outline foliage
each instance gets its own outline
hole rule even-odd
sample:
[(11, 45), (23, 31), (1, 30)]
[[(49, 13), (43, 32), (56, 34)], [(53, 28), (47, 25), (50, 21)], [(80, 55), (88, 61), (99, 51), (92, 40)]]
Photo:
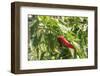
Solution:
[[(28, 43), (29, 44), (28, 47), (28, 60), (49, 60), (66, 59), (72, 59), (74, 58), (73, 51), (76, 51), (76, 58), (80, 58), (80, 59), (89, 57), (88, 56), (88, 49), (87, 51), (88, 47), (88, 18), (86, 17), (69, 16), (47, 16), (33, 15), (29, 15), (28, 18), (28, 24), (29, 30), (28, 28), (29, 33), (27, 34), (29, 34)], [(73, 45), (75, 49), (71, 49), (67, 47), (63, 46), (60, 46), (59, 42), (57, 41), (57, 37), (59, 36), (63, 36)]]

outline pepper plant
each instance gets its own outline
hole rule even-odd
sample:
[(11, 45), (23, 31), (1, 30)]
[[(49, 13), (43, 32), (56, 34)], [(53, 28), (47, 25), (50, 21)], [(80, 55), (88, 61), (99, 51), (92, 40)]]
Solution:
[(67, 59), (80, 59), (87, 58), (88, 56), (88, 17), (69, 16), (48, 16), (34, 15), (30, 15), (32, 14), (28, 15), (28, 46), (28, 60), (50, 60)]

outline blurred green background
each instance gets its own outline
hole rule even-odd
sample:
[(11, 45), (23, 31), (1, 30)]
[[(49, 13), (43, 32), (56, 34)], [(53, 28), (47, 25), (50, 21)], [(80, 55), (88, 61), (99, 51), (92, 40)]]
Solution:
[[(28, 17), (28, 58), (29, 62), (31, 60), (50, 60), (67, 59), (79, 59), (88, 58), (88, 17), (84, 17), (70, 16), (49, 16), (33, 15), (29, 14)], [(57, 39), (58, 36), (64, 36), (64, 37), (69, 43), (73, 45), (75, 49), (73, 49), (63, 46), (65, 45), (60, 46), (60, 44)], [(74, 51), (76, 52), (75, 55), (76, 57), (74, 58), (73, 50)]]

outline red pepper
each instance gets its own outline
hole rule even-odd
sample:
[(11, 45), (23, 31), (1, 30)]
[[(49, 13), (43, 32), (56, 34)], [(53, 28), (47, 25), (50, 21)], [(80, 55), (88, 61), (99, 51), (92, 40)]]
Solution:
[(71, 43), (70, 45), (70, 42), (67, 42), (69, 41), (65, 39), (64, 36), (58, 36), (57, 39), (58, 40), (60, 44), (62, 44), (67, 47), (70, 48), (74, 49), (74, 47)]

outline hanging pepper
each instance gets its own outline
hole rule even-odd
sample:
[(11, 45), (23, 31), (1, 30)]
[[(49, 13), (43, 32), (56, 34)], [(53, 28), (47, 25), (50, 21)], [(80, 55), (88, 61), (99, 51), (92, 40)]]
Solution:
[(71, 48), (74, 49), (74, 47), (71, 43), (70, 45), (70, 41), (69, 43), (68, 40), (63, 37), (65, 36), (58, 36), (57, 39), (59, 41), (60, 45), (63, 45), (67, 47), (67, 48)]

